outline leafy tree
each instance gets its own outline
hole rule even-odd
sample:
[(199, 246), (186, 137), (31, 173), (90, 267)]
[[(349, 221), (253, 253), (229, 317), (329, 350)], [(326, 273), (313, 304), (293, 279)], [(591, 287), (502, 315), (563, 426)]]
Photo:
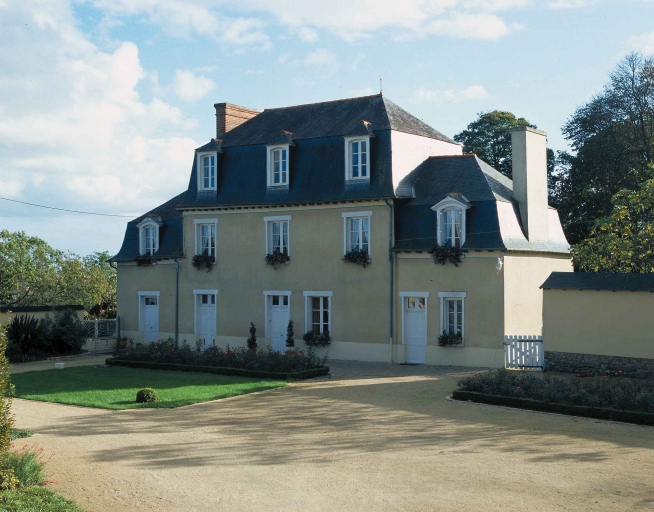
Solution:
[(465, 130), (454, 136), (454, 140), (462, 144), (464, 153), (474, 153), (481, 159), (503, 174), (510, 178), (512, 175), (511, 128), (522, 126), (537, 127), (523, 118), (518, 118), (510, 112), (496, 110), (491, 112), (480, 113), (478, 119), (469, 124)]
[(559, 162), (565, 170), (558, 178), (554, 203), (561, 215), (568, 240), (574, 244), (589, 236), (595, 220), (605, 217), (612, 211), (614, 195), (624, 189), (635, 191), (651, 176), (648, 167), (654, 155), (654, 58), (645, 58), (639, 53), (632, 53), (623, 59), (611, 74), (604, 89), (575, 111), (562, 129), (575, 154), (561, 153)]
[(54, 305), (61, 304), (81, 304), (87, 309), (95, 308), (98, 316), (115, 316), (116, 288), (116, 270), (107, 262), (110, 256), (108, 252), (94, 253), (84, 258), (72, 253), (55, 250), (40, 238), (29, 236), (22, 232), (12, 233), (4, 229), (0, 234), (0, 306)]
[(649, 179), (638, 191), (624, 190), (615, 195), (612, 203), (613, 208), (609, 216), (596, 221), (590, 233), (590, 237), (573, 247), (573, 257), (575, 265), (579, 270), (601, 272), (626, 272), (645, 273), (654, 272), (654, 179)]

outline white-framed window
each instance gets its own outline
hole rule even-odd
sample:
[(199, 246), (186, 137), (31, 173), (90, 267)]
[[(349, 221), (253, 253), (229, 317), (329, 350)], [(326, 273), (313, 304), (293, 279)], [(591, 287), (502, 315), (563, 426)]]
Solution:
[(305, 332), (311, 331), (316, 335), (320, 334), (331, 333), (331, 306), (332, 292), (328, 291), (309, 291), (304, 292), (305, 302)]
[(153, 255), (159, 250), (159, 229), (160, 225), (154, 220), (152, 218), (148, 218), (137, 224), (139, 231), (139, 255)]
[(217, 246), (216, 241), (217, 227), (218, 219), (194, 219), (195, 229), (195, 254), (216, 257), (216, 250)]
[(448, 197), (431, 208), (436, 211), (437, 219), (437, 241), (439, 245), (445, 245), (453, 247), (462, 247), (465, 242), (466, 236), (466, 212), (470, 205), (462, 195), (460, 200)]
[(346, 181), (369, 181), (370, 177), (370, 136), (363, 137), (345, 137), (345, 147)]
[(198, 153), (198, 190), (216, 190), (217, 186), (217, 155), (216, 151), (211, 153)]
[(365, 251), (371, 254), (370, 231), (372, 211), (366, 211), (362, 212), (347, 212), (342, 214), (344, 221), (344, 254), (353, 251)]
[(464, 341), (465, 319), (465, 304), (466, 292), (439, 292), (441, 315), (441, 326), (440, 333), (445, 332), (449, 335), (460, 336)]
[(266, 254), (274, 254), (275, 252), (279, 252), (283, 254), (290, 255), (290, 222), (291, 216), (275, 216), (264, 218), (266, 233)]
[(289, 144), (284, 145), (267, 146), (267, 162), (268, 174), (267, 183), (268, 187), (289, 187)]

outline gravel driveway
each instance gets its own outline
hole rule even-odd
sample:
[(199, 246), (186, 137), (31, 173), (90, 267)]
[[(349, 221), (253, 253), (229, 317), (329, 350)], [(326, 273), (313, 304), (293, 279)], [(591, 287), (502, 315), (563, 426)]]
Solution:
[(281, 511), (584, 510), (654, 510), (654, 428), (457, 402), (446, 401), (463, 369), (330, 362), (333, 378), (290, 385), (286, 388), (170, 410), (157, 409), (110, 411), (18, 400), (13, 401), (17, 427), (36, 431), (33, 441), (55, 455), (49, 466), (55, 471), (56, 490), (89, 511)]

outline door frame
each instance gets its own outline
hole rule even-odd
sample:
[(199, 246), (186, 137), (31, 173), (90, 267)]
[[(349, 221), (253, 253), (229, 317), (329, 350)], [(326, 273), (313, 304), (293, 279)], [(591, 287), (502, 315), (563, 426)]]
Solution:
[(215, 334), (216, 338), (218, 335), (217, 322), (218, 318), (217, 314), (218, 310), (218, 298), (217, 300), (218, 292), (217, 288), (213, 290), (203, 289), (193, 289), (194, 309), (194, 333), (197, 337), (199, 334), (199, 323), (198, 319), (199, 313), (198, 296), (206, 294), (209, 295), (213, 295), (216, 297), (215, 302), (215, 319), (216, 325)]
[(263, 291), (264, 299), (264, 320), (265, 330), (264, 337), (271, 340), (271, 347), (272, 345), (272, 333), (270, 332), (269, 321), (269, 296), (279, 295), (288, 297), (289, 321), (291, 318), (291, 299), (292, 291), (266, 290)]
[(404, 360), (406, 361), (407, 356), (405, 324), (405, 316), (406, 310), (405, 300), (410, 297), (423, 298), (425, 299), (425, 325), (426, 343), (425, 347), (428, 346), (429, 337), (428, 320), (428, 309), (430, 292), (399, 292), (401, 307), (402, 339), (402, 344), (404, 347)]
[(138, 303), (139, 325), (139, 331), (144, 333), (144, 340), (145, 338), (145, 306), (144, 302), (146, 297), (157, 297), (158, 319), (158, 334), (160, 331), (161, 304), (160, 299), (160, 291), (138, 291)]

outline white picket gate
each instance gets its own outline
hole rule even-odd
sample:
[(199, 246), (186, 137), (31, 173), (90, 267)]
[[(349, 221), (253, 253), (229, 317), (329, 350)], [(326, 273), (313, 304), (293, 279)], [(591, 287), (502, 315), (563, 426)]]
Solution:
[(88, 320), (83, 322), (86, 337), (86, 341), (83, 349), (93, 352), (94, 351), (108, 350), (115, 347), (118, 334), (118, 319), (99, 319), (97, 320)]
[(521, 336), (505, 336), (504, 344), (505, 354), (505, 368), (510, 369), (545, 369), (545, 364), (543, 340), (542, 336)]

